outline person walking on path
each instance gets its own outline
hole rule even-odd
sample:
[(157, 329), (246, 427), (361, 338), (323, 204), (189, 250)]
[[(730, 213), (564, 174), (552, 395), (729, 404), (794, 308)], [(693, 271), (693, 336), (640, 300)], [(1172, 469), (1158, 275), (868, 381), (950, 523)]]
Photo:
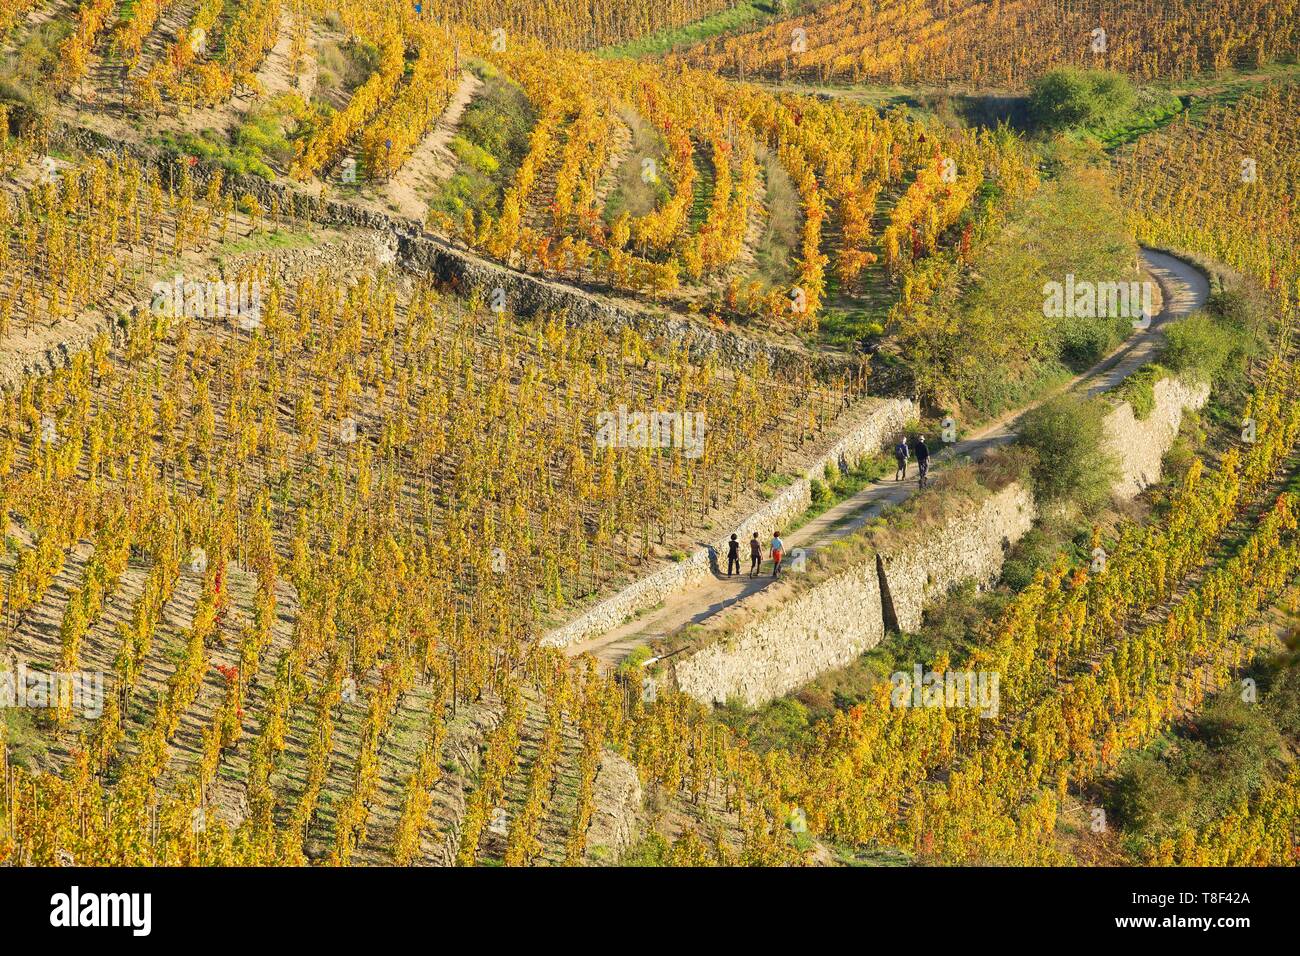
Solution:
[(771, 554), (773, 562), (773, 578), (779, 576), (780, 569), (782, 561), (784, 546), (778, 532), (775, 532), (771, 543)]
[(728, 544), (728, 552), (727, 575), (729, 578), (733, 573), (733, 568), (735, 574), (740, 574), (739, 544), (737, 535), (733, 533)]
[(908, 445), (905, 436), (899, 438), (899, 440), (894, 450), (895, 457), (897, 462), (896, 481), (901, 481), (905, 479), (909, 452)]
[(750, 547), (751, 565), (749, 574), (750, 578), (754, 578), (758, 576), (761, 567), (762, 559), (762, 551), (761, 544), (758, 537), (758, 533), (754, 532), (750, 541)]
[(930, 453), (926, 443), (925, 437), (922, 434), (917, 440), (915, 453), (919, 471), (919, 486), (924, 489), (928, 483), (928, 474)]

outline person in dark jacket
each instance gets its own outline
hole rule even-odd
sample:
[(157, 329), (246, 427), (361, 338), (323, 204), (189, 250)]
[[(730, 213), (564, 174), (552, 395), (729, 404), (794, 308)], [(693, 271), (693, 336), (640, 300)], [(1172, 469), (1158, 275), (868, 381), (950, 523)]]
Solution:
[(733, 568), (735, 574), (740, 574), (739, 544), (738, 539), (736, 534), (732, 534), (728, 546), (728, 552), (727, 575), (729, 578), (733, 573)]
[(909, 456), (909, 451), (905, 436), (898, 440), (899, 441), (895, 447), (894, 452), (897, 463), (896, 477), (896, 481), (901, 481), (905, 479), (906, 475), (907, 463)]
[(920, 487), (924, 488), (928, 482), (928, 474), (930, 453), (926, 443), (924, 435), (918, 437), (916, 444), (915, 456), (918, 463)]

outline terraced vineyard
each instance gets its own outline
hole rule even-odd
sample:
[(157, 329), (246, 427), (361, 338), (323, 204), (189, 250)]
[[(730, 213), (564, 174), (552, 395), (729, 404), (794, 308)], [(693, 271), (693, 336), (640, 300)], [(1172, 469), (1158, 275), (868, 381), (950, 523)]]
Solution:
[(1187, 76), (1239, 66), (1260, 67), (1295, 52), (1297, 26), (1295, 4), (1245, 0), (1207, 5), (1191, 0), (1157, 4), (1108, 0), (1030, 0), (993, 4), (969, 0), (940, 0), (932, 5), (898, 0), (843, 0), (817, 5), (807, 13), (742, 34), (708, 41), (683, 56), (693, 66), (740, 76), (794, 77), (821, 82), (948, 83), (972, 87), (1025, 87), (1027, 81), (1055, 67), (1068, 65), (1107, 68), (1149, 79)]
[[(490, 57), (505, 75), (518, 82), (539, 116), (512, 181), (506, 183), (499, 203), (476, 210), (461, 204), (461, 218), (435, 211), (435, 224), (476, 248), (534, 271), (604, 288), (632, 291), (722, 317), (748, 317), (771, 328), (815, 329), (832, 269), (837, 283), (852, 290), (867, 278), (901, 286), (913, 263), (956, 239), (979, 215), (971, 203), (987, 176), (999, 176), (1012, 196), (1033, 186), (1033, 175), (1013, 143), (993, 137), (949, 136), (871, 110), (776, 99), (756, 88), (733, 89), (700, 73), (671, 77), (647, 66), (600, 65), (584, 56), (542, 58), (536, 48)], [(789, 262), (773, 275), (755, 269), (756, 244), (772, 214), (762, 200), (771, 194), (758, 156), (776, 155), (793, 177), (801, 236)], [(642, 214), (598, 202), (602, 182), (637, 179), (661, 191), (664, 200)], [(659, 147), (644, 151), (616, 148), (628, 112), (639, 126), (647, 122)], [(874, 207), (880, 195), (879, 213), (863, 217), (863, 206)], [(626, 90), (639, 95), (621, 103)]]
[(1289, 84), (1272, 84), (1228, 107), (1213, 108), (1198, 120), (1175, 123), (1127, 150), (1121, 162), (1126, 188), (1136, 198), (1135, 219), (1139, 234), (1151, 241), (1199, 251), (1251, 275), (1276, 298), (1285, 324), (1294, 313), (1300, 269), (1295, 246), (1298, 217), (1296, 186), (1300, 181), (1295, 130), (1286, 120), (1297, 104), (1300, 90)]
[[(26, 666), (113, 672), (114, 709), (92, 728), (87, 770), (122, 761), (124, 778), (167, 797), (166, 819), (185, 820), (233, 785), (247, 788), (247, 816), (229, 823), (260, 831), (269, 812), (303, 838), (256, 851), (287, 862), (300, 857), (333, 822), (325, 808), (347, 813), (351, 830), (323, 838), (344, 861), (363, 845), (368, 805), (380, 788), (377, 749), (410, 734), (415, 749), (386, 766), (388, 788), (400, 794), (418, 762), (419, 740), (450, 702), (440, 671), (453, 666), (462, 707), (485, 694), (506, 694), (506, 714), (523, 721), (514, 671), (544, 666), (527, 647), (535, 617), (605, 587), (611, 548), (649, 557), (765, 469), (758, 446), (798, 448), (805, 422), (836, 407), (838, 395), (809, 381), (785, 403), (755, 403), (770, 372), (739, 374), (657, 350), (631, 332), (618, 343), (551, 318), (518, 327), (401, 273), (367, 276), (376, 261), (355, 260), (352, 284), (339, 287), (337, 269), (281, 274), (274, 260), (247, 256), (226, 265), (233, 315), (221, 322), (194, 322), (195, 289), (136, 310), (115, 341), (102, 333), (69, 368), (26, 382), (9, 407), (7, 494), (16, 542), (5, 589), (10, 651)], [(710, 408), (710, 454), (684, 460), (649, 455), (627, 463), (611, 449), (589, 459), (583, 449), (596, 425), (579, 408), (661, 402), (671, 396)], [(184, 187), (161, 197), (162, 214), (143, 227), (152, 243), (211, 215)], [(111, 228), (149, 201), (138, 169), (113, 167)], [(64, 173), (59, 187), (34, 192), (58, 210), (105, 175), (103, 163)], [(41, 829), (67, 820), (15, 807), (14, 853), (32, 853)], [(120, 843), (141, 822), (121, 806), (111, 830), (85, 837), (82, 854)], [(159, 833), (159, 860), (229, 859), (167, 853), (234, 853), (228, 844), (204, 849)], [(55, 261), (53, 225), (45, 223), (38, 241), (39, 261)], [(261, 741), (245, 760), (222, 760), (241, 737)], [(575, 711), (556, 710), (553, 734), (574, 733)], [(557, 480), (577, 481), (577, 496), (545, 495)], [(428, 577), (429, 569), (454, 567), (455, 578)], [(716, 443), (728, 430), (736, 437), (731, 450)], [(559, 736), (542, 751), (558, 759)]]
[(1300, 296), (1295, 0), (1135, 3), (1110, 0), (536, 3), (531, 0), (18, 0), (0, 8), (0, 680), (0, 867), (339, 867), (1294, 865), (1300, 686), (1293, 677), (1300, 559), (1296, 486), (1300, 391), (1292, 329)]

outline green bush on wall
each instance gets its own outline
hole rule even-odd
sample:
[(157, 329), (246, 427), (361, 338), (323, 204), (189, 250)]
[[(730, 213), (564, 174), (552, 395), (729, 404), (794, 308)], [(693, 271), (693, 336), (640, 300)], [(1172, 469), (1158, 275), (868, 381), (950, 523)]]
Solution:
[(1029, 100), (1030, 115), (1037, 124), (1047, 130), (1057, 130), (1108, 123), (1132, 110), (1138, 97), (1127, 77), (1109, 72), (1067, 68), (1049, 72), (1034, 83)]

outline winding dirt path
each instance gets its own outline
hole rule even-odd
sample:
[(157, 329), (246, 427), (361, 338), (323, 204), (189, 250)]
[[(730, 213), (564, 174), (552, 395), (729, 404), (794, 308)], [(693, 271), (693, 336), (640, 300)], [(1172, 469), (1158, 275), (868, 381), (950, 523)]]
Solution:
[(311, 98), (317, 82), (318, 64), (313, 52), (313, 38), (310, 24), (307, 25), (307, 38), (308, 48), (299, 65), (299, 72), (294, 73), (292, 55), (296, 23), (294, 14), (287, 7), (282, 10), (276, 42), (256, 74), (256, 79), (261, 89), (261, 99), (269, 99), (286, 92), (298, 92), (306, 102)]
[[(1121, 346), (1080, 375), (1032, 403), (1012, 411), (932, 456), (932, 474), (939, 472), (948, 462), (982, 458), (991, 450), (1014, 440), (1016, 423), (1027, 412), (1062, 392), (1079, 389), (1089, 396), (1108, 391), (1151, 361), (1163, 338), (1161, 327), (1201, 308), (1209, 296), (1209, 281), (1199, 270), (1181, 259), (1154, 250), (1142, 249), (1145, 270), (1158, 284), (1162, 293), (1161, 310), (1148, 327), (1135, 332)], [(768, 562), (758, 577), (751, 580), (745, 573), (731, 579), (720, 573), (715, 561), (714, 574), (696, 586), (674, 594), (658, 608), (599, 636), (565, 647), (567, 656), (591, 653), (605, 669), (614, 667), (640, 645), (672, 636), (687, 626), (701, 623), (731, 605), (744, 600), (761, 606), (762, 593), (773, 580)], [(888, 506), (901, 504), (920, 490), (915, 477), (903, 481), (881, 480), (849, 497), (783, 538), (793, 560), (859, 530)], [(742, 541), (742, 567), (748, 567), (747, 549)]]
[(382, 197), (399, 215), (423, 221), (428, 209), (428, 199), (435, 186), (449, 178), (456, 168), (457, 159), (449, 146), (457, 132), (465, 110), (484, 84), (475, 73), (467, 71), (462, 74), (459, 85), (440, 118), (407, 161), (382, 191)]

